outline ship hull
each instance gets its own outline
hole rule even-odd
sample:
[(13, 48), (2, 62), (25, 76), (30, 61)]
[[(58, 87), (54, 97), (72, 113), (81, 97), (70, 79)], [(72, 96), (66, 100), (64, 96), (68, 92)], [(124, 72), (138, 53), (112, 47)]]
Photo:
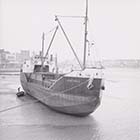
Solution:
[[(26, 73), (21, 72), (20, 76), (21, 84), (25, 92), (30, 95), (34, 97), (52, 109), (56, 111), (61, 112), (67, 114), (79, 116), (86, 116), (93, 112), (100, 104), (101, 100), (101, 92), (100, 88), (91, 90), (90, 91), (87, 87), (88, 81), (86, 80), (74, 88), (71, 88), (71, 90), (64, 90), (62, 91), (63, 88), (62, 85), (67, 85), (66, 82), (66, 78), (64, 82), (64, 80), (60, 80), (53, 88), (49, 89), (45, 87), (43, 83), (42, 84), (38, 84), (34, 82), (30, 82), (28, 81)], [(95, 84), (99, 85), (99, 87), (101, 86), (102, 82), (101, 78), (100, 80), (99, 78), (98, 81), (95, 80)], [(67, 78), (70, 82), (73, 78), (69, 77), (71, 78)], [(62, 86), (62, 90), (61, 88)]]

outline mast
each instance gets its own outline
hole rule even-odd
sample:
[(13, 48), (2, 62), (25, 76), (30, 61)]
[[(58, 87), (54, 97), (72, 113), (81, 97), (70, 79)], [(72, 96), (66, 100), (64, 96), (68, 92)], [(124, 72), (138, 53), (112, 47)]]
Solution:
[(45, 37), (45, 33), (43, 31), (42, 38), (42, 49), (41, 54), (41, 58), (42, 68), (43, 66), (43, 62), (44, 50), (44, 43)]
[(52, 44), (57, 32), (58, 28), (58, 25), (55, 29), (54, 33), (51, 40), (49, 44), (49, 46), (46, 53), (42, 63), (43, 66), (44, 64), (46, 56), (47, 57)]
[(85, 69), (86, 65), (86, 54), (87, 40), (87, 32), (88, 34), (87, 28), (88, 14), (88, 0), (86, 0), (86, 10), (85, 21), (84, 25), (85, 23), (85, 28), (84, 41), (84, 52), (83, 65), (83, 71)]

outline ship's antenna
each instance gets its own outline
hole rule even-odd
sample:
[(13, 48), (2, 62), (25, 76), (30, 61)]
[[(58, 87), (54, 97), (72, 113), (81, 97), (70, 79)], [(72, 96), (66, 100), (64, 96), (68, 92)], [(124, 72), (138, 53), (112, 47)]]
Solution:
[(84, 25), (85, 23), (85, 28), (84, 41), (84, 52), (83, 65), (83, 69), (85, 69), (86, 65), (86, 54), (87, 40), (87, 35), (88, 33), (87, 28), (88, 14), (88, 0), (86, 0), (86, 10), (85, 21)]

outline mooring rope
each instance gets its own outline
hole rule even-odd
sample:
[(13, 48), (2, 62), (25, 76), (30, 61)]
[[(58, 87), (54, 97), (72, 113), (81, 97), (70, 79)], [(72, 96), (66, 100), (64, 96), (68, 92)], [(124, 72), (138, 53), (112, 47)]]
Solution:
[(33, 104), (39, 102), (39, 100), (34, 100), (36, 101), (29, 102), (19, 105), (11, 107), (1, 110), (0, 109), (0, 113), (1, 113), (15, 109), (21, 107), (31, 104)]

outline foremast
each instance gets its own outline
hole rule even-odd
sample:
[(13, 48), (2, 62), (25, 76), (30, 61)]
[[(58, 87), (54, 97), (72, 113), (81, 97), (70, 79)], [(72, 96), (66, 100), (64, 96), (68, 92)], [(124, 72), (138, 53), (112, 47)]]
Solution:
[[(56, 29), (55, 30), (53, 34), (52, 38), (50, 42), (47, 50), (45, 56), (44, 55), (44, 50), (45, 38), (45, 34), (43, 31), (42, 38), (42, 45), (41, 58), (41, 62), (42, 70), (44, 65), (45, 60), (48, 56), (49, 51), (53, 42), (57, 32), (58, 28), (58, 26), (57, 26), (52, 30)], [(50, 33), (52, 31), (51, 29)]]
[(44, 43), (45, 37), (45, 33), (43, 31), (42, 38), (42, 46), (41, 57), (41, 61), (42, 65), (41, 63), (42, 67), (43, 69), (43, 63), (44, 59), (43, 61), (44, 53)]

